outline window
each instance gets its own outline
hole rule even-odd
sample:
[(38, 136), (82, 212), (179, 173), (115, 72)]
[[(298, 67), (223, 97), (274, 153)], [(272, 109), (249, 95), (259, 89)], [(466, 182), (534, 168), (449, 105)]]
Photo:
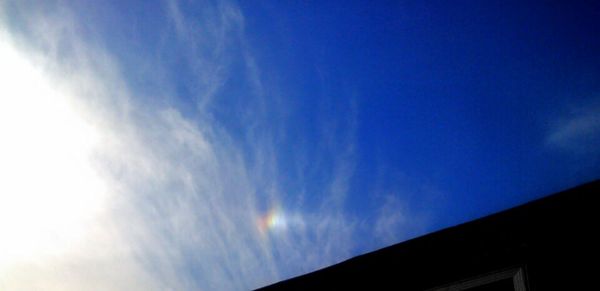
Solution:
[(522, 268), (517, 268), (508, 270), (485, 275), (480, 277), (474, 278), (468, 280), (455, 283), (442, 287), (431, 289), (428, 291), (456, 291), (460, 290), (479, 291), (526, 291), (524, 279), (524, 272)]

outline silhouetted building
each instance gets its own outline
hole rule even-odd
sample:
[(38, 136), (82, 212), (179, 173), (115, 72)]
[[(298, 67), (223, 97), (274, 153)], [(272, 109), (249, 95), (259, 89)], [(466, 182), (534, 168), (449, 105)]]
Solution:
[(468, 290), (473, 291), (514, 290), (598, 290), (598, 246), (598, 225), (600, 211), (597, 198), (600, 193), (600, 181), (596, 181), (534, 201), (518, 207), (362, 255), (323, 269), (265, 287), (259, 290)]

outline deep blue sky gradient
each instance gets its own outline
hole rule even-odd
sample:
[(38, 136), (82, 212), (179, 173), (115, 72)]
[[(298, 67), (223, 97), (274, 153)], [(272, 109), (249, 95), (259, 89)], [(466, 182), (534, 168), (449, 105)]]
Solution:
[(113, 256), (75, 252), (61, 259), (68, 263), (39, 262), (60, 275), (38, 276), (30, 282), (85, 282), (91, 277), (108, 286), (116, 282), (109, 272), (125, 265), (134, 271), (121, 274), (135, 284), (156, 277), (155, 289), (249, 289), (308, 272), (362, 253), (497, 212), (600, 177), (600, 1), (262, 1), (258, 0), (70, 1), (0, 1), (0, 37), (44, 71), (60, 91), (66, 87), (87, 121), (96, 125), (103, 139), (94, 154), (93, 166), (111, 191), (108, 219), (94, 223), (118, 227), (115, 233), (99, 233), (101, 246), (110, 245), (126, 253)]
[[(314, 116), (323, 114), (335, 119), (348, 114), (350, 103), (356, 102), (358, 121), (356, 132), (358, 163), (348, 208), (362, 215), (369, 216), (368, 202), (375, 181), (408, 190), (413, 208), (435, 209), (433, 223), (428, 230), (454, 224), (497, 211), (597, 178), (600, 168), (597, 151), (585, 153), (569, 153), (547, 146), (545, 140), (554, 122), (572, 106), (597, 100), (600, 88), (600, 12), (598, 3), (591, 1), (562, 1), (538, 3), (523, 1), (341, 1), (306, 1), (274, 3), (243, 1), (242, 6), (246, 20), (246, 32), (261, 64), (277, 77), (295, 104), (289, 144), (295, 144), (299, 138), (311, 144), (319, 141)], [(418, 201), (423, 185), (429, 185), (440, 192), (440, 197)]]
[[(244, 35), (224, 42), (227, 57), (222, 59), (231, 72), (207, 109), (197, 109), (196, 102), (201, 90), (183, 52), (186, 48), (174, 38), (174, 31), (163, 29), (165, 4), (130, 1), (115, 1), (96, 5), (74, 4), (79, 17), (86, 20), (79, 29), (94, 31), (90, 38), (117, 56), (130, 86), (139, 92), (160, 97), (143, 101), (173, 104), (184, 116), (201, 121), (213, 121), (236, 142), (251, 150), (255, 139), (273, 140), (272, 154), (277, 155), (278, 173), (286, 205), (311, 213), (327, 190), (322, 186), (331, 179), (340, 159), (351, 160), (350, 184), (344, 206), (363, 227), (364, 235), (377, 214), (384, 195), (396, 195), (415, 214), (422, 214), (427, 223), (412, 230), (397, 229), (404, 239), (489, 214), (600, 177), (599, 138), (583, 139), (585, 151), (549, 145), (548, 137), (579, 108), (595, 107), (600, 97), (600, 2), (594, 1), (249, 1), (239, 2), (244, 26), (225, 33)], [(145, 59), (159, 59), (168, 65), (169, 72), (163, 75), (165, 83), (174, 84), (175, 97), (161, 96), (161, 82), (138, 73), (148, 70), (150, 76), (161, 76), (145, 63)], [(210, 5), (182, 2), (182, 10), (191, 20), (211, 17)], [(261, 93), (253, 87), (244, 52), (250, 53), (260, 74)], [(361, 238), (359, 232), (357, 253), (382, 246)], [(245, 157), (250, 165), (257, 158), (250, 155)], [(260, 121), (250, 124), (253, 115), (260, 116)], [(211, 55), (210, 47), (202, 53)]]

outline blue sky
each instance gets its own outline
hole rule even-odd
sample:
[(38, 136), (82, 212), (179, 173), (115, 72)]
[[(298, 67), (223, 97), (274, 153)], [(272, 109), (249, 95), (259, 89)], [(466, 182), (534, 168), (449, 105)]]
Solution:
[(378, 248), (480, 217), (598, 178), (600, 162), (600, 6), (590, 1), (543, 3), (516, 1), (302, 1), (166, 1), (0, 1), (0, 117), (2, 136), (0, 178), (0, 280), (0, 289), (89, 290), (234, 290), (254, 288), (308, 272)]

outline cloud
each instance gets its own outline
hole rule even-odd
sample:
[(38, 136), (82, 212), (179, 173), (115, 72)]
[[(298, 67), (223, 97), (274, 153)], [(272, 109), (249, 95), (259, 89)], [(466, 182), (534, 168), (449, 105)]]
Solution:
[[(226, 290), (254, 288), (333, 263), (350, 256), (355, 223), (343, 210), (343, 201), (354, 169), (353, 135), (345, 139), (343, 148), (334, 143), (326, 150), (339, 153), (333, 156), (331, 179), (325, 181), (317, 210), (290, 202), (291, 190), (278, 180), (281, 162), (275, 143), (281, 129), (272, 129), (261, 109), (265, 107), (260, 71), (250, 52), (243, 50), (243, 17), (237, 6), (227, 1), (203, 3), (202, 24), (190, 19), (179, 2), (169, 1), (166, 5), (171, 26), (176, 32), (178, 45), (163, 50), (182, 50), (194, 79), (184, 84), (193, 89), (197, 110), (192, 114), (158, 96), (146, 96), (144, 91), (127, 83), (125, 75), (135, 73), (135, 68), (123, 67), (118, 57), (110, 52), (95, 35), (93, 26), (83, 27), (75, 12), (64, 6), (38, 8), (34, 5), (8, 3), (1, 12), (12, 17), (3, 24), (13, 29), (2, 34), (2, 41), (21, 53), (59, 93), (77, 117), (76, 122), (93, 128), (97, 140), (85, 155), (85, 161), (106, 191), (101, 194), (103, 205), (86, 223), (85, 232), (58, 255), (46, 255), (30, 249), (31, 256), (14, 258), (0, 269), (0, 287), (7, 289), (86, 290)], [(259, 114), (245, 114), (242, 121), (253, 125), (245, 135), (233, 135), (217, 117), (207, 119), (230, 75), (233, 59), (242, 58), (250, 78), (248, 82), (257, 90), (247, 96)], [(279, 208), (290, 227), (261, 232), (259, 219), (273, 208)], [(172, 72), (168, 65), (158, 60), (153, 65), (160, 71)], [(178, 84), (167, 84), (162, 94), (178, 95), (171, 89)], [(55, 198), (58, 192), (47, 192), (43, 196)]]
[(393, 195), (387, 195), (375, 221), (374, 228), (374, 233), (378, 239), (387, 243), (392, 243), (398, 241), (399, 232), (396, 230), (401, 229), (402, 225), (408, 224), (408, 214), (403, 204)]
[(413, 180), (408, 174), (384, 166), (377, 170), (380, 172), (387, 172), (388, 176), (378, 175), (379, 180), (374, 183), (374, 187), (371, 191), (375, 197), (376, 212), (373, 221), (366, 225), (372, 233), (373, 239), (379, 246), (385, 246), (417, 236), (425, 233), (431, 223), (435, 213), (443, 203), (445, 194), (429, 181)]
[(589, 102), (586, 106), (582, 106), (572, 109), (568, 115), (560, 119), (554, 126), (548, 135), (546, 141), (551, 146), (577, 153), (595, 153), (600, 145), (600, 106), (598, 100), (593, 100), (596, 102)]
[[(186, 63), (195, 79), (195, 86), (191, 89), (196, 92), (196, 99), (198, 107), (202, 109), (209, 105), (217, 93), (224, 85), (229, 74), (228, 69), (236, 52), (232, 51), (232, 47), (237, 47), (238, 42), (242, 40), (241, 36), (243, 32), (244, 20), (242, 13), (236, 5), (228, 1), (201, 1), (197, 3), (181, 3), (175, 0), (169, 0), (166, 4), (167, 15), (176, 36), (175, 41), (181, 44)], [(200, 14), (192, 18), (182, 11), (195, 11)]]

